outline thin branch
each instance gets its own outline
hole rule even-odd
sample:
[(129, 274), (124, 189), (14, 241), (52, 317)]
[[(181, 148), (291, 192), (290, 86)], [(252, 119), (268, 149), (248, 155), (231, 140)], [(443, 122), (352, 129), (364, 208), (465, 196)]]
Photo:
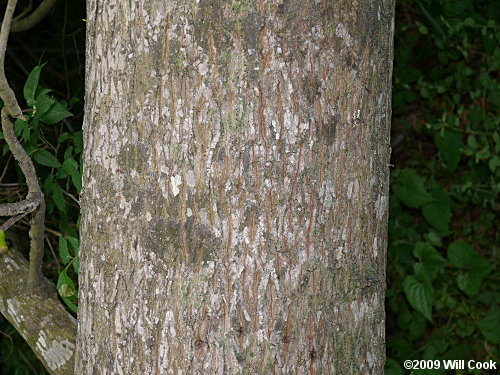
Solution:
[(54, 249), (47, 235), (45, 235), (45, 239), (51, 251), (56, 262), (58, 270), (61, 270), (61, 266), (58, 260), (58, 256), (56, 256)]
[(11, 154), (8, 159), (6, 163), (3, 171), (1, 175), (0, 176), (0, 184), (1, 182), (5, 176), (6, 172), (7, 172), (10, 161), (12, 157), (12, 154)]
[(31, 225), (30, 236), (31, 240), (30, 247), (30, 260), (28, 280), (28, 286), (31, 291), (45, 291), (42, 270), (42, 263), (44, 248), (44, 237), (45, 203), (43, 194), (40, 188), (33, 163), (19, 142), (14, 133), (12, 117), (25, 119), (13, 91), (9, 85), (5, 75), (5, 54), (13, 16), (17, 0), (9, 0), (6, 9), (0, 32), (0, 97), (4, 102), (4, 106), (1, 111), (1, 121), (4, 137), (14, 157), (18, 162), (21, 169), (25, 176), (28, 187), (28, 193), (25, 199), (16, 203), (0, 204), (0, 216), (16, 216), (7, 222), (11, 225), (21, 217), (20, 215), (35, 211)]
[(32, 28), (38, 24), (49, 12), (55, 4), (57, 0), (44, 0), (31, 14), (22, 19), (16, 20), (12, 24), (11, 31), (15, 33), (15, 32), (19, 32), (26, 31)]
[[(22, 171), (26, 177), (26, 181), (28, 186), (28, 193), (26, 199), (19, 202), (13, 203), (0, 204), (0, 216), (14, 216), (19, 214), (32, 212), (36, 209), (43, 197), (43, 193), (42, 193), (38, 183), (33, 163), (19, 142), (14, 133), (12, 120), (7, 113), (7, 106), (4, 106), (1, 112), (2, 128), (4, 135), (4, 137), (15, 159), (17, 160)], [(4, 98), (0, 90), (0, 97)]]
[(6, 78), (4, 65), (6, 48), (11, 25), (12, 17), (18, 0), (9, 0), (6, 9), (0, 32), (0, 96), (4, 102), (4, 108), (7, 108), (8, 114), (12, 117), (16, 118), (21, 116), (21, 109), (16, 99), (13, 91), (10, 87)]
[(23, 218), (28, 213), (22, 213), (18, 215), (13, 217), (12, 217), (0, 226), (0, 231), (5, 231), (9, 228), (19, 220)]

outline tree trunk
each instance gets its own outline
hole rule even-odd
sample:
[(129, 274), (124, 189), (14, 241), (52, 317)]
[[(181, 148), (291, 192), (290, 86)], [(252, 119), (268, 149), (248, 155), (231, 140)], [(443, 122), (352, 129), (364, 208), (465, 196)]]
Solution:
[(384, 303), (393, 23), (394, 1), (294, 0), (135, 0), (89, 0), (88, 5), (86, 104), (84, 127), (84, 187), (82, 199), (80, 288), (76, 374), (382, 374), (385, 357), (385, 322)]

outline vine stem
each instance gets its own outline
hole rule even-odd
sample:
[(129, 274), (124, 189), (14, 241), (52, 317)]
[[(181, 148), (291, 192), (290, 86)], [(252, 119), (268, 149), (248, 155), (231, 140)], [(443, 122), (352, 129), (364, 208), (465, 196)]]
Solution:
[(13, 155), (25, 176), (28, 187), (27, 197), (22, 201), (14, 203), (0, 204), (0, 216), (15, 216), (14, 221), (22, 215), (35, 211), (32, 219), (30, 232), (30, 261), (28, 281), (28, 286), (31, 291), (44, 290), (42, 286), (44, 278), (42, 272), (42, 262), (44, 250), (44, 239), (45, 201), (36, 174), (34, 165), (15, 135), (13, 127), (13, 118), (25, 119), (13, 91), (9, 85), (5, 75), (5, 54), (13, 16), (18, 0), (9, 0), (6, 9), (0, 32), (0, 98), (5, 102), (1, 112), (1, 120), (3, 135)]

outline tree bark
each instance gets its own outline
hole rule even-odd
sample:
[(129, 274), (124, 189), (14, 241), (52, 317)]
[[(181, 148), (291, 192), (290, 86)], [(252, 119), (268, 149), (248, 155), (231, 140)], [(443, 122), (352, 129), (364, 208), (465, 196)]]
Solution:
[(11, 248), (3, 254), (0, 254), (0, 312), (16, 329), (26, 341), (51, 375), (67, 375), (73, 373), (76, 344), (76, 321), (59, 301), (57, 295), (56, 288), (48, 279), (44, 279), (44, 287), (48, 289), (47, 293), (40, 293), (32, 292), (28, 285), (29, 263), (15, 248)]
[(390, 143), (389, 139), (394, 2), (378, 0), (347, 1), (341, 0), (209, 0), (147, 1), (89, 0), (87, 4), (87, 59), (84, 168), (82, 204), (80, 288), (76, 374), (382, 374), (385, 357), (385, 260)]

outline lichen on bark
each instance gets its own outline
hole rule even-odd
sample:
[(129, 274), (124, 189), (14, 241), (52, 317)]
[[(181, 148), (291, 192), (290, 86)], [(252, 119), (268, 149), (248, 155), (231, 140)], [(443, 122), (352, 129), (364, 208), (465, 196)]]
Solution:
[(393, 2), (298, 1), (137, 1), (132, 3), (88, 1), (88, 23), (84, 175), (80, 293), (78, 372), (84, 374), (94, 371), (120, 373), (181, 373), (202, 372), (214, 374), (383, 373), (384, 354), (384, 307), (386, 238)]

